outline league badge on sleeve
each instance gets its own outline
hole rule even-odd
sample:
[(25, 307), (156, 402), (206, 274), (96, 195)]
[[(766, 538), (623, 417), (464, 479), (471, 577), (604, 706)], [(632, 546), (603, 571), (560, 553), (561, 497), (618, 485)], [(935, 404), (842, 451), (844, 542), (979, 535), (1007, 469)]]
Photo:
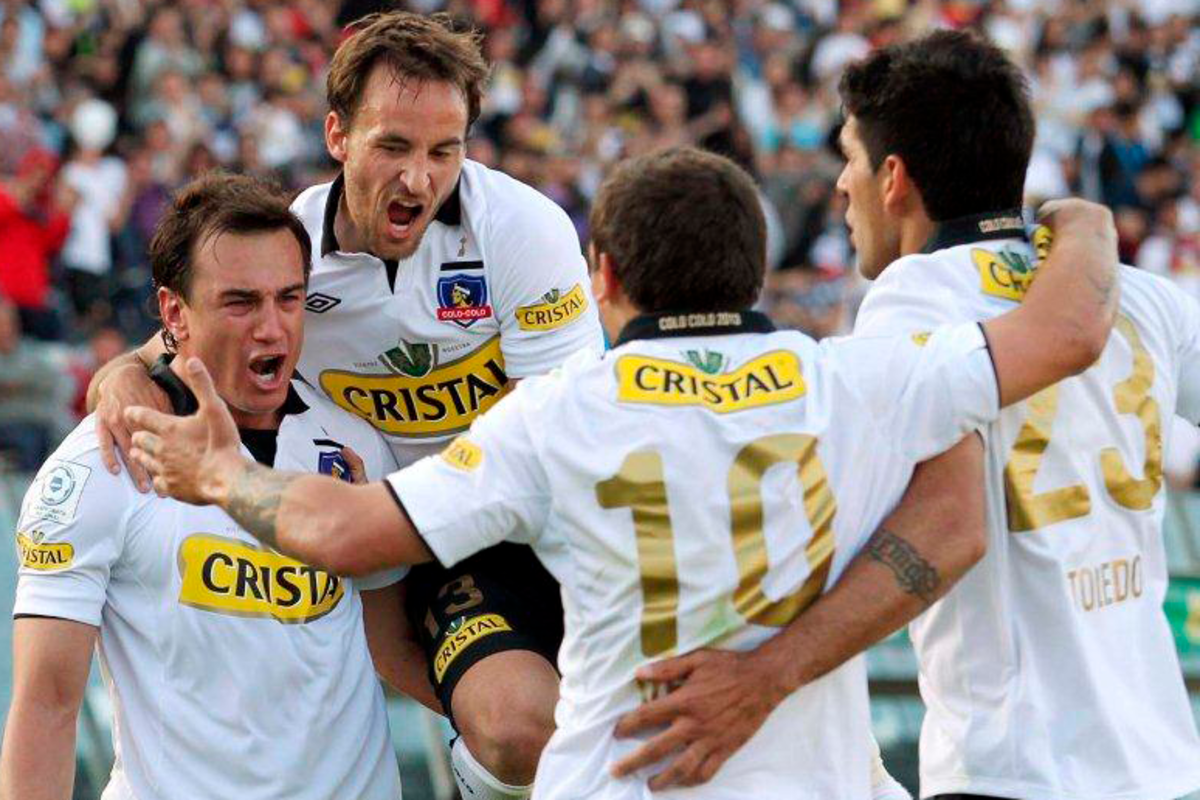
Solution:
[(463, 328), (468, 328), (480, 319), (491, 317), (494, 313), (488, 302), (488, 292), (485, 278), (481, 275), (458, 274), (440, 278), (437, 285), (438, 308), (436, 314), (438, 320), (452, 322)]

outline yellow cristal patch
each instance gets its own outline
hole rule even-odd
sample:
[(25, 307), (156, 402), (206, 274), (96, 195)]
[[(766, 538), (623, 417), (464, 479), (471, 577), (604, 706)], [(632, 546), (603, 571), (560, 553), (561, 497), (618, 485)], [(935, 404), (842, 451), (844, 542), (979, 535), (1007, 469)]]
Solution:
[(466, 620), (457, 630), (447, 633), (441, 644), (435, 657), (434, 667), (436, 680), (440, 683), (449, 667), (459, 654), (476, 641), (493, 634), (512, 630), (505, 618), (497, 614), (484, 614)]
[(284, 624), (306, 623), (322, 617), (337, 607), (345, 592), (344, 584), (338, 577), (290, 558), (232, 539), (209, 534), (193, 534), (185, 539), (179, 549), (178, 562), (182, 581), (178, 599), (182, 604), (226, 615), (273, 618)]
[(69, 568), (73, 562), (73, 546), (69, 543), (38, 543), (25, 534), (18, 532), (16, 536), (21, 565), (25, 568), (41, 571), (55, 571)]
[(555, 329), (571, 322), (580, 316), (587, 307), (587, 297), (581, 285), (577, 284), (568, 292), (553, 303), (544, 303), (520, 307), (515, 312), (520, 329), (530, 331), (543, 331)]
[(464, 357), (431, 370), (426, 376), (416, 377), (399, 374), (365, 374), (339, 370), (327, 370), (320, 375), (320, 386), (337, 405), (365, 419), (380, 431), (397, 436), (418, 438), (443, 436), (464, 431), (478, 415), (486, 411), (500, 399), (507, 382), (499, 336)]
[(441, 453), (441, 457), (449, 464), (458, 469), (468, 472), (473, 471), (479, 467), (483, 459), (483, 451), (478, 445), (463, 437), (459, 437)]
[(924, 347), (930, 338), (932, 332), (921, 332), (912, 334), (912, 341), (919, 347)]
[(972, 259), (979, 271), (981, 282), (981, 291), (986, 294), (1004, 299), (1020, 302), (1031, 284), (1035, 273), (1031, 272), (1023, 273), (1014, 271), (996, 254), (990, 251), (981, 249), (973, 249), (971, 253)]
[(806, 391), (799, 356), (789, 351), (773, 351), (749, 361), (735, 371), (715, 375), (704, 372), (689, 364), (637, 355), (624, 356), (617, 360), (618, 400), (622, 402), (677, 406), (701, 406), (718, 413), (729, 413), (789, 401), (804, 395)]

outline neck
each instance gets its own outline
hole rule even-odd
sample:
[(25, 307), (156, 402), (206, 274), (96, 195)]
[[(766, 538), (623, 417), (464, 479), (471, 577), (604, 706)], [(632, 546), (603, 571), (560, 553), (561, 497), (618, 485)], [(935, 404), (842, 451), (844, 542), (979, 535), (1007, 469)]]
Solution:
[(921, 252), (936, 230), (937, 225), (922, 212), (907, 216), (900, 222), (900, 255), (905, 256)]
[(344, 252), (369, 252), (365, 243), (361, 238), (348, 209), (345, 190), (343, 187), (334, 220), (334, 232), (337, 238), (339, 248)]

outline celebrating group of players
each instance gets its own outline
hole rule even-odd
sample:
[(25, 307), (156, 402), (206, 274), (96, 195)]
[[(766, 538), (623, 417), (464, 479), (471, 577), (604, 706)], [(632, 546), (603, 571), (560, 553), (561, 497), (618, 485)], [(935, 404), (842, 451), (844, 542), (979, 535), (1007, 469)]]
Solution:
[(921, 741), (922, 797), (1034, 800), (1166, 800), (1200, 788), (1200, 744), (1162, 607), (1164, 589), (1162, 454), (1172, 412), (1200, 423), (1200, 306), (1160, 279), (1119, 266), (1109, 212), (1080, 200), (1051, 204), (1031, 242), (1019, 207), (1035, 129), (1023, 76), (1000, 51), (969, 34), (944, 32), (875, 52), (847, 69), (841, 83), (847, 220), (862, 272), (874, 280), (852, 337), (817, 343), (754, 312), (765, 269), (765, 222), (751, 179), (723, 158), (682, 147), (622, 162), (604, 183), (593, 206), (587, 260), (567, 215), (531, 188), (463, 158), (487, 73), (476, 38), (432, 17), (394, 13), (367, 18), (335, 54), (328, 80), (327, 148), (343, 171), (291, 203), (249, 177), (210, 175), (180, 190), (150, 246), (163, 333), (102, 371), (91, 387), (95, 410), (46, 462), (26, 496), (16, 532), (21, 568), (14, 615), (14, 695), (0, 760), (0, 798), (66, 798), (72, 795), (75, 723), (95, 647), (113, 700), (116, 762), (104, 800), (200, 798), (396, 799), (401, 788), (376, 675), (454, 722), (451, 762), (463, 798), (780, 798), (882, 800), (907, 796), (883, 769), (871, 733), (862, 650), (910, 620), (927, 711)]

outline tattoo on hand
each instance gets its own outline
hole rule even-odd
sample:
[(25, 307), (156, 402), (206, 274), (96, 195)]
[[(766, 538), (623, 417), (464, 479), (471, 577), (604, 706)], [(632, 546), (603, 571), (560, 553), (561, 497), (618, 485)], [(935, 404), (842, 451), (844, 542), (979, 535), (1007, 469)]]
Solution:
[(229, 493), (226, 510), (244, 529), (260, 541), (273, 548), (277, 547), (277, 535), (276, 520), (283, 494), (294, 480), (302, 476), (296, 473), (278, 472), (257, 464), (248, 466), (235, 481)]
[(866, 551), (872, 559), (884, 564), (892, 570), (897, 582), (904, 591), (921, 599), (926, 605), (930, 604), (936, 599), (940, 578), (936, 568), (921, 556), (917, 550), (907, 541), (882, 527), (871, 537), (866, 546)]

